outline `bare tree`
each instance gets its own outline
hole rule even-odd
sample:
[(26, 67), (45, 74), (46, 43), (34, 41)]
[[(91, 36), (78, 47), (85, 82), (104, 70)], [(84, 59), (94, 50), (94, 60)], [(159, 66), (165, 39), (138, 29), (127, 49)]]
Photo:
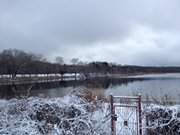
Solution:
[(79, 62), (76, 64), (80, 65), (84, 65), (88, 63), (82, 61), (78, 61)]
[(26, 64), (32, 60), (32, 55), (30, 55), (22, 51), (15, 49), (9, 49), (7, 50), (3, 50), (5, 51), (1, 52), (0, 57), (1, 55), (1, 62), (4, 67), (7, 71), (5, 72), (10, 75), (11, 75), (12, 79), (15, 79), (18, 72), (19, 73), (22, 69), (22, 68), (26, 66)]
[(78, 58), (72, 58), (71, 61), (72, 64), (74, 65), (78, 64), (79, 60)]
[(58, 55), (55, 59), (56, 63), (62, 65), (64, 64), (64, 60), (63, 57), (59, 56)]

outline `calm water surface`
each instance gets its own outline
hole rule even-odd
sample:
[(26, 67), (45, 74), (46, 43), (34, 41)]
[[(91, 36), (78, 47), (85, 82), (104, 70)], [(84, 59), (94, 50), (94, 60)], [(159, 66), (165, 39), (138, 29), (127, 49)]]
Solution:
[(154, 98), (161, 98), (165, 96), (171, 99), (172, 100), (180, 101), (180, 74), (158, 74), (154, 75), (150, 74), (152, 75), (131, 76), (127, 78), (120, 78), (122, 79), (114, 78), (98, 78), (90, 80), (83, 81), (83, 80), (76, 81), (60, 82), (49, 83), (37, 84), (22, 85), (16, 86), (0, 86), (0, 98), (4, 98), (8, 99), (13, 98), (27, 96), (53, 97), (60, 97), (66, 95), (74, 90), (91, 90), (94, 94), (99, 95), (105, 95), (107, 96), (111, 94), (116, 95), (136, 95), (140, 92), (145, 99), (148, 95)]

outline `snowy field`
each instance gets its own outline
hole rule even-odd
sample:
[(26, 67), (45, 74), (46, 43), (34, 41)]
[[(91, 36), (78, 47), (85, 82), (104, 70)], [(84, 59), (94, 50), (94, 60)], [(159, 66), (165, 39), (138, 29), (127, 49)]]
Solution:
[[(26, 99), (22, 99), (0, 100), (0, 135), (110, 135), (111, 131), (110, 120), (111, 118), (109, 104), (101, 100), (97, 100), (81, 97), (83, 96), (72, 95), (68, 95), (62, 98), (41, 98), (33, 97)], [(167, 107), (163, 106), (155, 105), (144, 106), (143, 113), (143, 118), (148, 117), (148, 121), (144, 121), (143, 130), (145, 134), (159, 135), (166, 133), (168, 135), (180, 135), (180, 111), (180, 107), (176, 105), (176, 106)], [(121, 124), (117, 124), (117, 128), (121, 130)]]

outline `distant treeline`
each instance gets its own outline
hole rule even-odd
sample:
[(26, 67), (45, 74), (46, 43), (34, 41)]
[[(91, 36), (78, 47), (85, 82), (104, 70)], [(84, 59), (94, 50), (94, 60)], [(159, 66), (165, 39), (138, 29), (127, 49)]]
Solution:
[(125, 66), (103, 62), (93, 62), (84, 64), (81, 62), (77, 63), (76, 61), (78, 60), (74, 59), (73, 58), (74, 64), (62, 64), (62, 62), (61, 58), (57, 59), (57, 62), (51, 63), (53, 62), (49, 62), (40, 55), (29, 53), (20, 50), (14, 49), (9, 49), (7, 50), (3, 50), (0, 54), (0, 74), (2, 75), (6, 74), (11, 75), (12, 78), (15, 78), (17, 74), (62, 74), (62, 75), (66, 73), (81, 73), (85, 75), (89, 75), (89, 73), (106, 74), (134, 74), (155, 73), (173, 73), (180, 72), (180, 67), (153, 67), (133, 66), (127, 65)]

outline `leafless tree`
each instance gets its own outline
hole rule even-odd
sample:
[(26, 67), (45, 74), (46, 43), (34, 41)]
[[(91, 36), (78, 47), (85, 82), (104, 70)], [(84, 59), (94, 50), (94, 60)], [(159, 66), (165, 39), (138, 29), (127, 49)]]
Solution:
[(78, 64), (79, 60), (78, 58), (72, 58), (71, 61), (72, 64), (74, 65)]
[(26, 66), (27, 63), (31, 61), (32, 57), (32, 55), (30, 55), (22, 51), (15, 49), (7, 49), (9, 50), (5, 50), (0, 54), (1, 60), (2, 65), (5, 66), (5, 67), (7, 71), (7, 73), (11, 75), (12, 79), (15, 79), (18, 72), (20, 72), (21, 69), (25, 66)]
[(58, 55), (55, 59), (56, 63), (62, 65), (64, 64), (64, 60), (63, 57), (59, 56)]

